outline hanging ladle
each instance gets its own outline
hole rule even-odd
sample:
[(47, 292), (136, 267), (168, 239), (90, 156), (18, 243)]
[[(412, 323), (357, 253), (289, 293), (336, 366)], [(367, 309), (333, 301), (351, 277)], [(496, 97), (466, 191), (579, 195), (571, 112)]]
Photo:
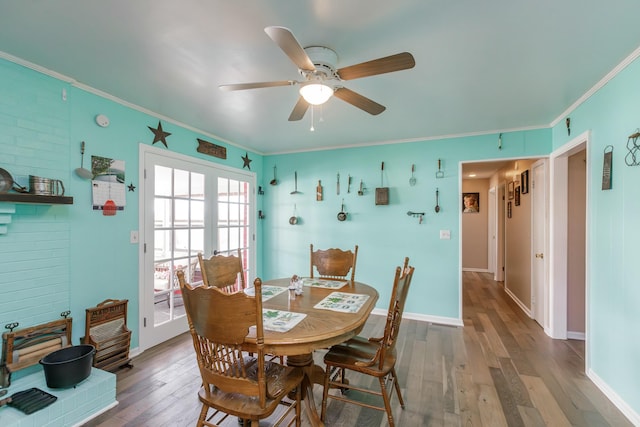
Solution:
[(75, 169), (75, 173), (81, 178), (86, 179), (91, 179), (93, 176), (91, 172), (83, 167), (84, 154), (85, 150), (85, 143), (83, 140), (81, 143), (81, 167)]
[(439, 201), (439, 191), (440, 190), (436, 189), (436, 202), (435, 211), (437, 214), (440, 210)]
[(274, 164), (273, 170), (274, 176), (272, 180), (270, 181), (270, 185), (274, 186), (277, 185), (276, 172), (276, 167)]
[(297, 194), (301, 193), (297, 190), (297, 171), (295, 171), (294, 174), (294, 183), (295, 181), (294, 187), (294, 191), (293, 191), (289, 194)]
[(415, 164), (412, 164), (411, 173), (411, 177), (409, 181), (410, 185), (410, 186), (414, 186), (416, 183), (416, 179), (414, 176), (415, 168)]

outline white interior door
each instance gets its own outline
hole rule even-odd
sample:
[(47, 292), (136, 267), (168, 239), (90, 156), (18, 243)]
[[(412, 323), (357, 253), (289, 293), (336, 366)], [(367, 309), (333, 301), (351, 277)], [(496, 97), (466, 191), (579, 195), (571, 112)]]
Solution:
[(176, 273), (182, 270), (188, 283), (198, 283), (201, 279), (197, 255), (201, 253), (207, 257), (214, 253), (242, 252), (246, 279), (255, 271), (254, 226), (253, 214), (255, 177), (254, 173), (244, 173), (210, 163), (141, 145), (141, 156), (144, 160), (144, 177), (141, 192), (141, 258), (141, 312), (140, 345), (144, 349), (165, 341), (187, 330), (187, 325), (182, 298)]
[(547, 283), (547, 272), (548, 254), (546, 248), (547, 210), (546, 179), (546, 160), (540, 160), (532, 165), (532, 180), (531, 184), (532, 200), (532, 251), (533, 256), (532, 263), (532, 278), (531, 282), (532, 286), (531, 294), (532, 308), (532, 314), (534, 318), (543, 328), (546, 327), (546, 318), (545, 314), (547, 305), (546, 291)]

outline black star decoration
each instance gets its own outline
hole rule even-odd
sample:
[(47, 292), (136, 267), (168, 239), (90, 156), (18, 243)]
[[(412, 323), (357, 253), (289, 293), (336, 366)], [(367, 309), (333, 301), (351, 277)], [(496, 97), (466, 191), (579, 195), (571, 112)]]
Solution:
[(133, 185), (133, 183), (129, 183), (131, 184), (128, 187), (128, 188), (130, 192), (134, 192), (136, 187), (136, 186)]
[(243, 159), (244, 165), (243, 163), (243, 168), (247, 167), (250, 171), (250, 163), (252, 160), (248, 158), (248, 154), (246, 151), (245, 156), (240, 157)]
[(162, 128), (161, 122), (159, 120), (158, 126), (157, 128), (153, 128), (149, 126), (148, 127), (154, 134), (154, 141), (153, 139), (152, 145), (156, 143), (157, 142), (162, 142), (167, 149), (168, 147), (166, 140), (166, 137), (170, 135), (171, 135), (171, 133), (165, 132)]

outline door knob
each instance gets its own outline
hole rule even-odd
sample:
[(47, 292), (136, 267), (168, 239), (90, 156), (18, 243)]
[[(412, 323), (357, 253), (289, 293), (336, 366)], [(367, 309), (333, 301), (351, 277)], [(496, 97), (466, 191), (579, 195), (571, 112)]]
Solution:
[(543, 253), (536, 253), (535, 256), (537, 258), (543, 259), (544, 258)]

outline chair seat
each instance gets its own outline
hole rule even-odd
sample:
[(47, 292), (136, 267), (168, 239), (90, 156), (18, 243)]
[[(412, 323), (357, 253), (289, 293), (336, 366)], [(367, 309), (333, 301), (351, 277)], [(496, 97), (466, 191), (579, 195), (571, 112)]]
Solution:
[(371, 342), (364, 338), (358, 336), (344, 343), (333, 346), (324, 356), (325, 364), (340, 368), (346, 368), (360, 372), (364, 374), (376, 377), (384, 376), (391, 371), (395, 365), (396, 359), (396, 351), (394, 349), (386, 354), (382, 368), (380, 369), (379, 362), (375, 359), (376, 353), (380, 346), (377, 342)]
[[(266, 404), (263, 409), (257, 396), (249, 396), (239, 393), (226, 392), (214, 387), (210, 390), (203, 386), (198, 393), (200, 401), (225, 413), (247, 419), (262, 419), (273, 413), (282, 399), (293, 390), (302, 381), (303, 373), (299, 368), (294, 368), (275, 363), (265, 362), (265, 376), (267, 380), (267, 395)], [(257, 369), (258, 364), (256, 358), (245, 359), (248, 369), (247, 378), (256, 381), (258, 380)]]

